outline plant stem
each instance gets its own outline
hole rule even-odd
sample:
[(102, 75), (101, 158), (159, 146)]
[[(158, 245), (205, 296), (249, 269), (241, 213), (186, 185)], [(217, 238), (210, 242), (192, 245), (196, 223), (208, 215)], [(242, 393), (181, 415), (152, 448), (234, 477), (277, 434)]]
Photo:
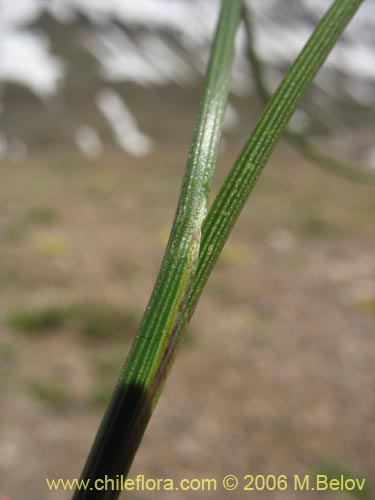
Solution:
[[(320, 23), (267, 106), (263, 115), (227, 177), (207, 216), (206, 209), (218, 147), (227, 93), (233, 50), (234, 36), (241, 12), (241, 0), (224, 0), (209, 63), (203, 97), (172, 231), (158, 278), (143, 320), (84, 469), (82, 479), (115, 478), (117, 474), (126, 476), (175, 356), (184, 331), (197, 303), (204, 286), (239, 214), (297, 106), (343, 30), (363, 0), (336, 0)], [(73, 500), (113, 500), (119, 497), (120, 491), (77, 490)]]
[[(258, 179), (265, 165), (305, 92), (311, 84), (316, 74), (347, 24), (360, 6), (363, 0), (336, 0), (317, 27), (302, 51), (287, 73), (270, 101), (251, 136), (232, 167), (212, 205), (202, 227), (202, 239), (196, 275), (187, 300), (187, 306), (176, 329), (175, 336), (181, 340), (183, 332), (198, 302), (200, 296), (225, 243), (241, 211)], [(177, 351), (177, 348), (163, 362), (170, 367)]]
[[(227, 100), (236, 31), (241, 15), (242, 4), (240, 0), (223, 0), (206, 76), (203, 94), (177, 209), (170, 237), (154, 290), (111, 401), (100, 428), (83, 472), (82, 479), (102, 478), (106, 475), (113, 478), (118, 474), (127, 474), (163, 385), (167, 371), (160, 369), (163, 360), (173, 348), (175, 327), (184, 311), (187, 296), (196, 272), (201, 236), (201, 227), (207, 212), (208, 198), (219, 146), (224, 113)], [(118, 498), (120, 492), (110, 491), (75, 491), (74, 500), (95, 499), (112, 500)]]
[[(357, 165), (352, 165), (332, 157), (322, 152), (316, 147), (311, 142), (304, 134), (295, 131), (287, 127), (285, 133), (286, 137), (293, 146), (302, 154), (315, 163), (315, 164), (328, 172), (339, 175), (347, 179), (361, 183), (375, 183), (375, 178), (374, 173)], [(258, 56), (254, 47), (253, 25), (249, 9), (244, 8), (243, 15), (244, 23), (248, 41), (248, 58), (252, 67), (254, 80), (258, 93), (266, 105), (271, 98), (271, 94), (265, 82), (264, 68)]]

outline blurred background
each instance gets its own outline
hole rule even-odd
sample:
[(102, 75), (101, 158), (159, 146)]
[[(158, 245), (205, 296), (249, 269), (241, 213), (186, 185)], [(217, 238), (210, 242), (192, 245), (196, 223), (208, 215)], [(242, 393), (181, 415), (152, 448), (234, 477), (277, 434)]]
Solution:
[[(190, 143), (203, 79), (220, 2), (213, 0), (0, 0), (0, 292), (0, 491), (14, 499), (69, 499), (67, 492), (48, 492), (44, 478), (75, 478), (80, 472), (153, 286), (168, 237)], [(362, 498), (371, 498), (374, 464), (374, 275), (374, 188), (323, 172), (283, 142), (277, 148), (223, 252), (194, 317), (183, 346), (137, 456), (130, 477), (222, 477), (227, 474), (347, 474), (369, 480)], [(374, 41), (375, 1), (366, 0), (336, 47), (292, 121), (293, 129), (304, 133), (325, 152), (370, 171), (375, 168), (373, 105), (374, 97)], [(268, 87), (273, 91), (331, 1), (247, 0), (253, 15), (256, 52), (264, 64)], [(264, 108), (256, 92), (247, 58), (245, 30), (241, 26), (236, 41), (236, 57), (215, 184), (215, 192)], [(225, 492), (135, 493), (130, 498), (226, 498)], [(349, 496), (338, 492), (311, 492), (303, 498), (345, 499)], [(303, 497), (291, 491), (261, 493), (263, 498), (288, 499)], [(245, 498), (245, 493), (238, 490), (230, 498)]]

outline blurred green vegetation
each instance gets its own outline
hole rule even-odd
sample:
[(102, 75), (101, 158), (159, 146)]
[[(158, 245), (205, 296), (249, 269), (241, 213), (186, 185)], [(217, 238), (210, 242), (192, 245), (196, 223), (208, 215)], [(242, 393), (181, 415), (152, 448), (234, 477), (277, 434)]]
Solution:
[(13, 329), (21, 331), (27, 334), (36, 335), (50, 333), (60, 328), (71, 329), (79, 332), (83, 338), (91, 340), (101, 340), (110, 338), (125, 337), (132, 336), (137, 325), (138, 321), (139, 315), (132, 311), (126, 311), (122, 308), (113, 304), (105, 303), (83, 303), (85, 304), (62, 305), (49, 305), (32, 309), (18, 309), (11, 312), (7, 318), (7, 324)]
[(75, 307), (69, 306), (47, 306), (43, 308), (22, 310), (16, 310), (8, 315), (7, 321), (8, 325), (14, 329), (33, 334), (37, 334), (50, 331), (67, 324), (67, 322), (76, 316), (76, 311)]
[(316, 214), (311, 214), (313, 215), (308, 216), (301, 221), (301, 232), (303, 237), (314, 239), (321, 239), (329, 237), (338, 233), (339, 228), (332, 223), (329, 219)]
[(55, 223), (59, 221), (59, 216), (56, 210), (51, 207), (43, 206), (32, 207), (25, 217), (25, 221), (31, 224), (40, 225), (50, 225)]
[(355, 305), (355, 309), (360, 313), (364, 315), (375, 316), (375, 298), (373, 297), (367, 297), (369, 298), (364, 298), (358, 301)]
[(30, 381), (27, 385), (29, 393), (37, 400), (50, 406), (57, 408), (67, 407), (72, 402), (72, 392), (68, 386), (60, 381), (43, 380), (36, 380)]

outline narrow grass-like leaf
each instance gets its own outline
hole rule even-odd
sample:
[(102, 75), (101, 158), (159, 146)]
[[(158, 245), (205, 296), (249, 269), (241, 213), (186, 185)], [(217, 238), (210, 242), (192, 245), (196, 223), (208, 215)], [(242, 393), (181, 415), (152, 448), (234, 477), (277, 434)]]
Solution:
[[(362, 183), (375, 183), (375, 178), (374, 173), (357, 165), (353, 165), (342, 161), (322, 152), (315, 146), (311, 142), (304, 134), (295, 131), (289, 128), (285, 129), (285, 135), (291, 144), (295, 146), (301, 153), (311, 160), (318, 166), (331, 173), (337, 174), (345, 178)], [(265, 81), (263, 65), (257, 55), (254, 45), (253, 28), (251, 14), (249, 9), (244, 7), (243, 16), (248, 42), (248, 58), (252, 67), (254, 80), (258, 93), (266, 105), (271, 98), (271, 94), (267, 87)]]
[[(240, 0), (223, 0), (206, 76), (204, 90), (175, 218), (166, 251), (156, 284), (135, 340), (83, 472), (83, 478), (114, 477), (118, 474), (125, 474), (130, 466), (167, 373), (160, 369), (163, 360), (173, 348), (175, 329), (184, 313), (187, 298), (196, 270), (200, 247), (202, 223), (207, 213), (207, 207), (213, 172), (216, 161), (228, 91), (234, 48), (234, 38), (241, 14), (242, 4)], [(116, 499), (120, 492), (92, 492), (76, 491), (74, 499)]]
[[(271, 153), (298, 104), (344, 28), (363, 0), (336, 0), (289, 71), (267, 107), (260, 121), (230, 172), (206, 217), (207, 203), (219, 141), (233, 52), (233, 41), (241, 10), (241, 2), (237, 0), (224, 0), (209, 64), (204, 92), (175, 220), (159, 276), (143, 320), (92, 449), (82, 476), (86, 480), (127, 473), (176, 352), (180, 340), (209, 275), (238, 216)], [(118, 498), (119, 491), (81, 491), (75, 493), (74, 500), (110, 500)]]
[(197, 271), (192, 290), (189, 298), (188, 313), (192, 313), (203, 288), (232, 229), (240, 213), (259, 177), (265, 164), (286, 127), (298, 104), (342, 32), (361, 4), (363, 0), (336, 0), (333, 4), (314, 31), (304, 48), (285, 76), (266, 108), (254, 131), (230, 171), (209, 212), (202, 229), (202, 242)]
[[(209, 211), (202, 228), (202, 239), (197, 270), (187, 301), (187, 306), (175, 332), (176, 337), (182, 339), (181, 335), (193, 313), (204, 287), (226, 241), (240, 213), (259, 177), (265, 165), (305, 92), (311, 84), (316, 74), (344, 29), (361, 4), (363, 0), (336, 0), (317, 27), (302, 51), (287, 73), (265, 110), (256, 127), (225, 180)], [(170, 367), (175, 356), (177, 348), (163, 362)]]

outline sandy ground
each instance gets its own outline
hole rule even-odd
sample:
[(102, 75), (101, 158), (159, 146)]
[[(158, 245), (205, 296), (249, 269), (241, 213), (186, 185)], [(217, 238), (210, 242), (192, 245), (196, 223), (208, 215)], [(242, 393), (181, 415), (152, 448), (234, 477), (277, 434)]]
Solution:
[[(243, 491), (245, 474), (312, 474), (323, 470), (373, 481), (374, 451), (373, 433), (374, 425), (374, 283), (373, 189), (345, 181), (315, 169), (283, 145), (271, 161), (245, 209), (210, 280), (135, 461), (130, 476), (170, 478), (217, 478), (217, 492), (135, 492), (123, 497), (136, 499), (191, 498), (240, 499), (244, 498), (344, 500), (351, 497), (341, 492)], [(0, 388), (1, 392), (0, 431), (0, 491), (14, 500), (69, 499), (69, 492), (48, 492), (45, 478), (75, 478), (80, 471), (153, 285), (174, 212), (186, 152), (169, 149), (139, 162), (115, 153), (88, 164), (75, 157), (50, 154), (18, 164), (1, 163), (0, 268)], [(81, 303), (107, 308), (104, 324), (120, 311), (127, 317), (99, 337), (87, 335), (83, 319), (69, 318), (41, 330), (15, 327), (14, 315), (23, 311), (62, 308)], [(240, 488), (228, 493), (219, 484), (227, 473), (240, 477)], [(222, 178), (234, 154), (228, 150), (220, 160), (218, 179)]]

